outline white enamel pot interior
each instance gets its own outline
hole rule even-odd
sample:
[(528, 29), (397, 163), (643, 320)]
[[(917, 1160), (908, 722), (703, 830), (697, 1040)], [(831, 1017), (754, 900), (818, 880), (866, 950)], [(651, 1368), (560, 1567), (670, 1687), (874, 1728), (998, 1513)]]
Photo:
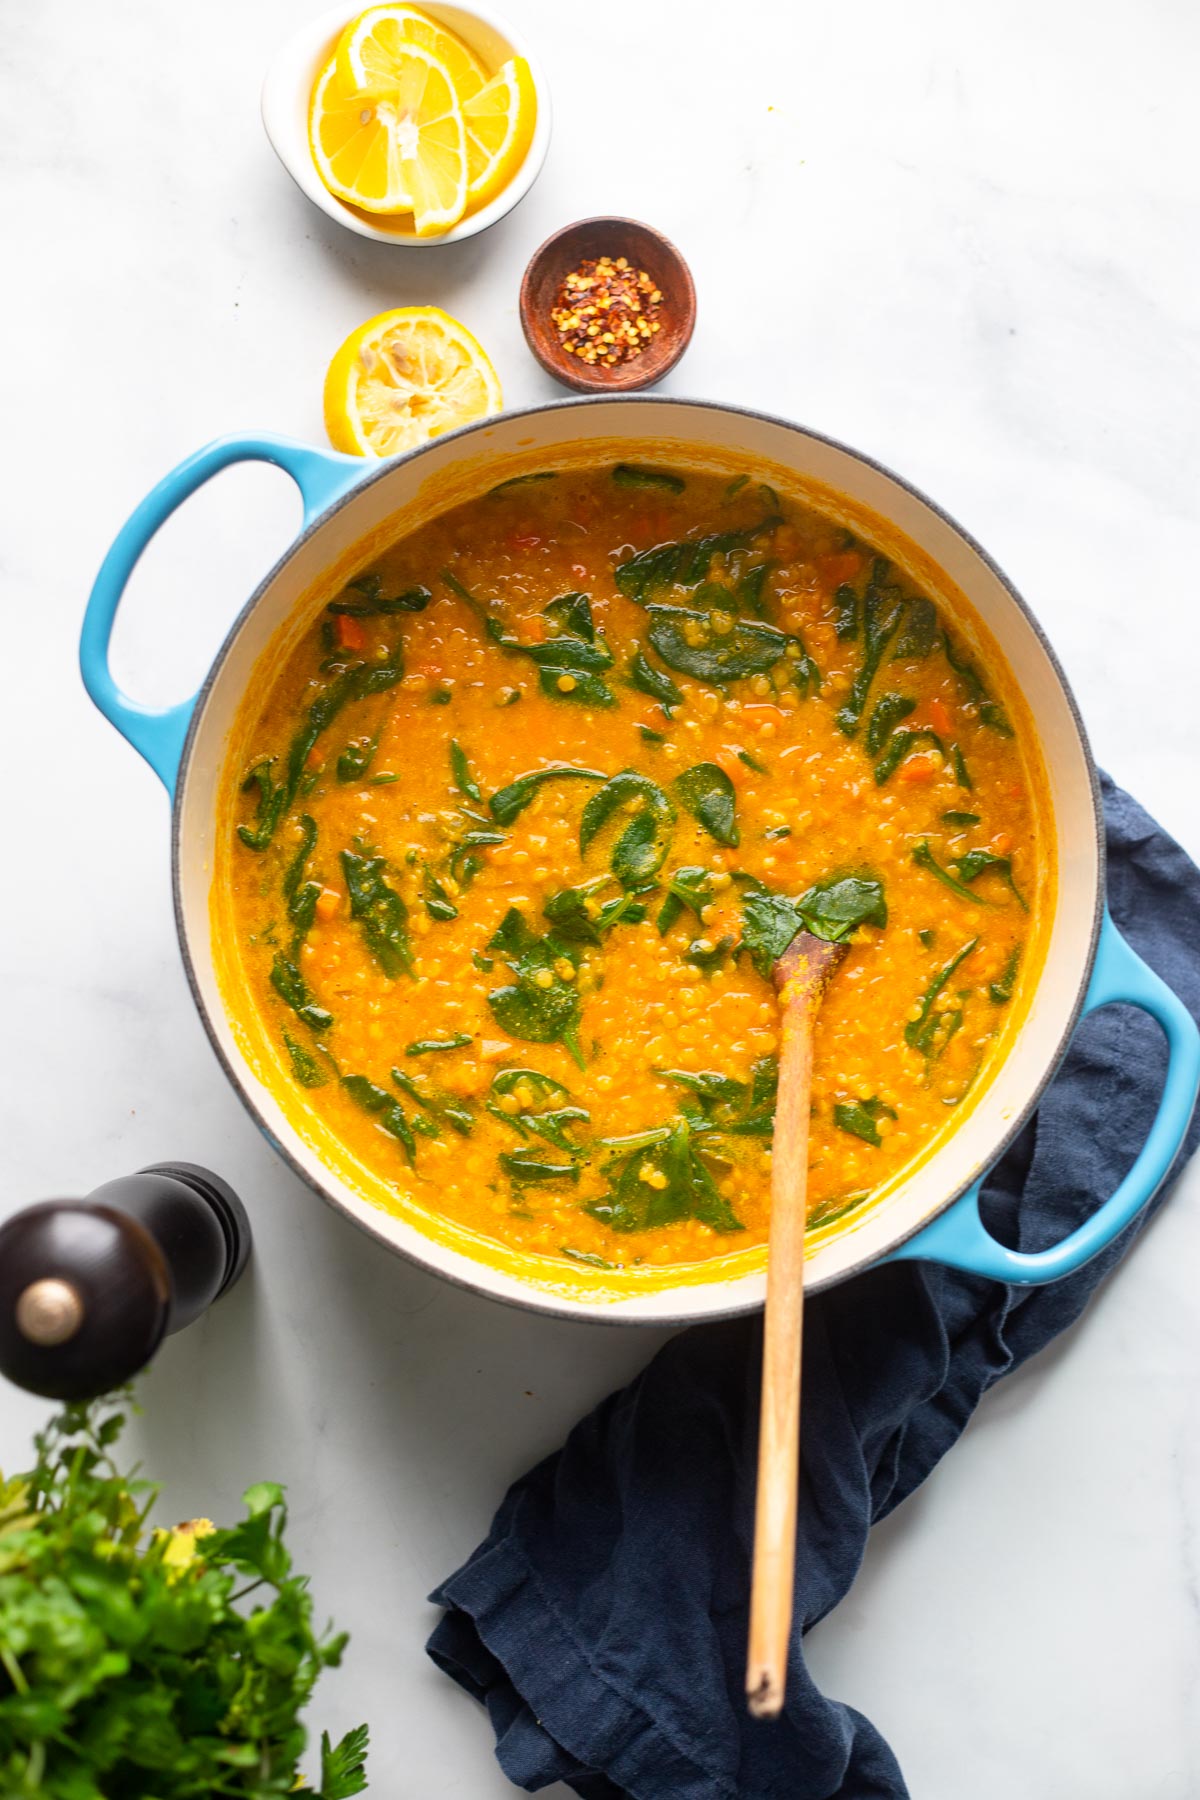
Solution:
[(594, 1320), (681, 1323), (744, 1312), (763, 1303), (765, 1273), (682, 1283), (615, 1299), (588, 1299), (582, 1290), (550, 1292), (428, 1237), (408, 1221), (385, 1214), (356, 1192), (316, 1156), (247, 1059), (226, 1014), (215, 971), (209, 908), (219, 784), (228, 732), (261, 658), (283, 625), (357, 543), (389, 528), (393, 538), (434, 511), (441, 486), (458, 502), (466, 479), (483, 491), (535, 456), (549, 461), (590, 440), (642, 459), (664, 446), (725, 466), (763, 465), (788, 470), (801, 488), (815, 482), (892, 523), (962, 591), (1005, 655), (1037, 724), (1050, 788), (1058, 886), (1043, 968), (1024, 1024), (987, 1089), (944, 1143), (883, 1203), (815, 1250), (806, 1271), (810, 1292), (828, 1286), (885, 1257), (948, 1206), (993, 1163), (1029, 1115), (1066, 1048), (1089, 978), (1101, 914), (1103, 837), (1097, 781), (1080, 718), (1055, 657), (1027, 607), (983, 551), (944, 513), (894, 475), (843, 446), (788, 423), (716, 404), (644, 397), (570, 401), (501, 417), (440, 439), (407, 457), (384, 463), (306, 529), (253, 595), (232, 629), (197, 703), (184, 753), (175, 803), (173, 859), (177, 921), (189, 980), (218, 1056), (254, 1118), (298, 1174), (340, 1211), (384, 1245), (439, 1275), (492, 1297), (536, 1310)]

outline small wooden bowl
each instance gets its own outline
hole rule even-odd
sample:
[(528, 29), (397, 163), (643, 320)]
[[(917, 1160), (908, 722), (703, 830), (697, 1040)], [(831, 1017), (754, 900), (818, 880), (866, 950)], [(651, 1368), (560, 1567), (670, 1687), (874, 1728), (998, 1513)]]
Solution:
[[(637, 221), (619, 217), (598, 217), (570, 224), (545, 241), (531, 259), (523, 277), (520, 294), (520, 317), (528, 346), (544, 370), (566, 386), (581, 392), (628, 392), (651, 387), (661, 380), (682, 356), (693, 334), (697, 302), (690, 271), (680, 252), (660, 233)], [(645, 270), (663, 294), (660, 330), (640, 356), (612, 367), (585, 364), (564, 350), (550, 312), (565, 276), (582, 261), (606, 255), (614, 259), (624, 255), (635, 268)]]

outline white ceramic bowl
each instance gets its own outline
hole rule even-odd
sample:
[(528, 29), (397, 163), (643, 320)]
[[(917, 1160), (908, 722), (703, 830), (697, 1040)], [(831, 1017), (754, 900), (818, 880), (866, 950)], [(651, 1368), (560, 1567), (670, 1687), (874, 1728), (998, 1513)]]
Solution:
[(552, 117), (548, 85), (534, 52), (508, 22), (492, 11), (421, 0), (421, 10), (462, 38), (491, 73), (513, 56), (523, 56), (529, 64), (537, 94), (538, 110), (534, 136), (525, 158), (511, 181), (489, 204), (436, 237), (417, 237), (409, 215), (375, 215), (353, 207), (333, 195), (321, 181), (309, 145), (309, 118), (312, 90), (345, 27), (367, 9), (368, 0), (345, 1), (302, 26), (278, 53), (267, 74), (261, 94), (262, 117), (269, 140), (286, 170), (302, 191), (324, 213), (360, 236), (413, 248), (433, 248), (474, 237), (511, 212), (530, 190), (544, 163), (550, 142)]

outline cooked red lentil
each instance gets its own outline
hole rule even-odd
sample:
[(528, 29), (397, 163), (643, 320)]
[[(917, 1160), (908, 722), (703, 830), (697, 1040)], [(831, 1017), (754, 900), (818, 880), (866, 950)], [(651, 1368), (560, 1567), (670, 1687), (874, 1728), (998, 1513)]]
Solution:
[(802, 923), (852, 940), (817, 1025), (810, 1189), (811, 1224), (848, 1216), (920, 1155), (979, 1087), (1019, 997), (1049, 881), (1039, 843), (1040, 756), (1005, 669), (867, 541), (754, 480), (625, 465), (521, 477), (424, 525), (364, 567), (275, 666), (246, 723), (216, 901), (235, 1013), (250, 1003), (279, 1058), (275, 1076), (396, 1199), (514, 1250), (604, 1269), (695, 1263), (761, 1242), (766, 1233), (778, 1018), (768, 967)]

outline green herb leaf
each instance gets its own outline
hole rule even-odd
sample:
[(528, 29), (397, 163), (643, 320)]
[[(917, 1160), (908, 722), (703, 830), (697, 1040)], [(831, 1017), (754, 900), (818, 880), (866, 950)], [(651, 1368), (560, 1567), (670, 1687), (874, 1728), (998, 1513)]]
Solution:
[(784, 954), (799, 930), (804, 929), (830, 943), (843, 942), (864, 923), (885, 927), (888, 915), (883, 886), (876, 878), (851, 877), (832, 878), (814, 885), (798, 898), (764, 892), (752, 892), (744, 895), (742, 946), (747, 950), (760, 974), (769, 979), (773, 964)]
[(862, 609), (864, 644), (863, 660), (856, 675), (847, 701), (834, 717), (838, 727), (849, 738), (856, 734), (868, 701), (871, 687), (884, 655), (900, 624), (903, 608), (897, 589), (883, 584), (878, 571), (887, 567), (876, 558), (876, 570), (863, 598)]
[(611, 886), (616, 878), (612, 876), (600, 876), (574, 887), (560, 890), (545, 900), (543, 911), (558, 935), (571, 941), (596, 945), (603, 941), (603, 934), (619, 922), (639, 924), (646, 918), (646, 908), (636, 897), (636, 890), (628, 890), (602, 902), (599, 898), (600, 892)]
[(519, 1185), (564, 1181), (577, 1183), (580, 1176), (580, 1165), (574, 1161), (555, 1161), (522, 1151), (500, 1153), (498, 1159), (501, 1170)]
[(341, 783), (346, 784), (363, 780), (368, 771), (377, 747), (377, 739), (360, 738), (348, 745), (338, 757), (336, 765), (336, 778)]
[(897, 1112), (877, 1097), (861, 1101), (835, 1103), (833, 1111), (835, 1125), (844, 1132), (856, 1136), (874, 1147), (881, 1147), (882, 1140), (877, 1121), (884, 1116), (895, 1120), (898, 1116)]
[(281, 817), (287, 798), (285, 786), (275, 782), (272, 774), (274, 758), (262, 760), (250, 769), (242, 784), (242, 793), (257, 791), (255, 824), (253, 828), (243, 824), (238, 826), (237, 833), (242, 843), (252, 850), (261, 851), (270, 843)]
[(623, 594), (641, 604), (647, 604), (652, 594), (673, 586), (694, 588), (707, 577), (713, 559), (750, 546), (756, 538), (774, 528), (779, 522), (778, 517), (770, 517), (750, 529), (710, 534), (694, 539), (665, 543), (639, 553), (618, 566), (615, 571), (616, 585)]
[(408, 1072), (394, 1067), (391, 1072), (393, 1082), (422, 1109), (424, 1116), (414, 1117), (414, 1128), (422, 1129), (435, 1138), (440, 1133), (428, 1115), (432, 1114), (450, 1126), (457, 1134), (465, 1137), (471, 1134), (474, 1124), (474, 1116), (465, 1102), (436, 1090), (432, 1092), (422, 1088)]
[(557, 471), (539, 471), (509, 478), (497, 484), (487, 491), (494, 497), (514, 489), (557, 479)]
[(450, 897), (449, 892), (429, 867), (425, 864), (422, 878), (423, 902), (430, 917), (437, 922), (447, 922), (458, 917), (458, 908)]
[(941, 823), (958, 828), (965, 828), (977, 825), (981, 822), (980, 815), (968, 811), (948, 810), (941, 813)]
[(743, 749), (739, 748), (735, 751), (739, 761), (761, 775), (767, 775), (768, 771), (765, 765), (760, 762), (750, 753)]
[(627, 488), (664, 490), (674, 494), (682, 494), (687, 485), (683, 478), (663, 469), (633, 464), (623, 463), (615, 466), (612, 471), (612, 479), (616, 485)]
[(489, 804), (490, 811), (498, 823), (506, 827), (512, 824), (518, 816), (532, 801), (541, 787), (548, 782), (563, 779), (577, 779), (602, 783), (607, 779), (603, 772), (571, 765), (555, 765), (517, 777), (491, 797)]
[(839, 640), (852, 641), (858, 637), (860, 625), (860, 598), (856, 589), (849, 583), (841, 583), (832, 597), (835, 610), (835, 632)]
[(321, 1791), (315, 1800), (350, 1800), (367, 1789), (365, 1762), (369, 1739), (368, 1727), (364, 1724), (346, 1734), (336, 1746), (332, 1746), (328, 1733), (323, 1733), (321, 1740)]
[(956, 743), (951, 746), (951, 756), (952, 764), (958, 784), (965, 789), (973, 790), (973, 783), (963, 753), (959, 745)]
[(686, 908), (694, 913), (699, 920), (703, 909), (714, 902), (715, 894), (711, 882), (711, 871), (701, 866), (686, 865), (676, 869), (667, 879), (667, 894), (660, 909), (656, 922), (659, 933), (664, 936)]
[[(552, 602), (544, 609), (545, 616), (559, 627), (559, 634), (541, 643), (524, 643), (507, 633), (494, 617), (488, 616), (484, 622), (490, 639), (510, 654), (526, 657), (536, 665), (542, 690), (550, 698), (591, 705), (612, 706), (617, 700), (600, 675), (612, 666), (613, 656), (602, 636), (595, 634), (588, 597), (581, 593), (572, 593)], [(570, 685), (559, 685), (564, 678)]]
[(306, 815), (299, 822), (301, 837), (295, 854), (285, 869), (282, 884), (288, 915), (293, 927), (291, 957), (294, 961), (315, 919), (316, 902), (322, 890), (319, 883), (305, 880), (306, 865), (317, 840), (317, 827), (312, 818)]
[(359, 618), (421, 612), (428, 606), (432, 597), (430, 591), (422, 586), (416, 585), (392, 597), (383, 597), (382, 580), (376, 573), (357, 577), (347, 584), (347, 589), (364, 597), (359, 601), (332, 601), (327, 608), (328, 612), (335, 615), (341, 614)]
[(390, 886), (385, 877), (386, 861), (364, 849), (361, 854), (347, 850), (341, 853), (341, 862), (349, 896), (351, 915), (358, 923), (369, 952), (389, 979), (395, 979), (403, 972), (414, 973), (407, 928), (407, 907), (401, 895)]
[(341, 1085), (353, 1101), (364, 1110), (377, 1117), (380, 1127), (400, 1142), (410, 1166), (415, 1164), (416, 1146), (411, 1124), (400, 1105), (389, 1092), (360, 1074), (341, 1077)]
[(618, 1266), (608, 1259), (595, 1253), (578, 1250), (562, 1244), (559, 1248), (559, 1253), (563, 1256), (574, 1262), (605, 1270), (613, 1270)]
[(682, 804), (717, 842), (728, 847), (737, 847), (741, 841), (735, 815), (736, 797), (732, 782), (722, 769), (713, 763), (701, 763), (682, 773), (675, 781), (674, 788)]
[(944, 747), (938, 734), (931, 730), (900, 728), (892, 733), (883, 756), (875, 767), (874, 778), (877, 785), (883, 785), (912, 752), (927, 743), (944, 755)]

